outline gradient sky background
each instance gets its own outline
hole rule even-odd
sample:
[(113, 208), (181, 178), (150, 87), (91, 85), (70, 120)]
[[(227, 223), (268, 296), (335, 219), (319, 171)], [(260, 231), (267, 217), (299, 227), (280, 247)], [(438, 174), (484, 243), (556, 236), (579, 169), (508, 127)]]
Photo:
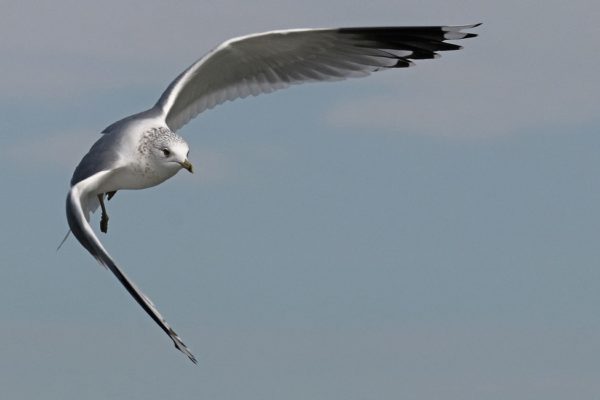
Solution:
[[(6, 399), (345, 399), (534, 399), (597, 398), (600, 393), (600, 245), (599, 113), (600, 3), (586, 0), (480, 1), (471, 0), (275, 1), (88, 2), (74, 1), (33, 2), (0, 0), (0, 171), (2, 218), (0, 233), (0, 391)], [(66, 231), (64, 201), (73, 168), (107, 124), (152, 105), (174, 77), (217, 43), (233, 36), (277, 28), (376, 25), (466, 24), (484, 22), (464, 49), (412, 68), (336, 84), (309, 85), (224, 105), (197, 118), (181, 131), (191, 145), (196, 174), (181, 173), (158, 188), (120, 193), (109, 203), (110, 231), (100, 238), (129, 276), (149, 295), (200, 361), (194, 367), (108, 273), (72, 237), (58, 253), (54, 250)]]

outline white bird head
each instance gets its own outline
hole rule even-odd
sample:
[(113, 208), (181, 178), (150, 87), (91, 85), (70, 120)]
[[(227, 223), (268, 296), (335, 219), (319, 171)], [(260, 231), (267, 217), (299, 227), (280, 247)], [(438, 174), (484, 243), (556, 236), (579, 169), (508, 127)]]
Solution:
[(148, 149), (155, 168), (168, 172), (175, 173), (183, 168), (187, 170), (191, 173), (193, 172), (193, 167), (191, 163), (188, 159), (189, 151), (189, 146), (182, 137), (164, 128), (156, 130), (157, 135), (152, 134), (148, 135)]

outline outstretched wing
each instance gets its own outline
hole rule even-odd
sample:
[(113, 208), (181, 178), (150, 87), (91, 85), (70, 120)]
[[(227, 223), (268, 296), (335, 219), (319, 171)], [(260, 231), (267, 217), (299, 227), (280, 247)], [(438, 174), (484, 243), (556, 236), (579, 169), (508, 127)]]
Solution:
[(459, 50), (460, 46), (445, 42), (477, 36), (461, 31), (479, 26), (479, 24), (462, 26), (346, 28), (332, 29), (310, 29), (274, 31), (235, 38), (223, 43), (188, 68), (172, 82), (153, 109), (162, 113), (170, 129), (176, 131), (200, 113), (228, 100), (266, 93), (293, 85), (308, 82), (339, 80), (352, 77), (361, 77), (380, 70), (413, 66), (412, 60), (436, 58), (438, 51)]
[(185, 354), (192, 362), (197, 363), (196, 359), (176, 333), (169, 325), (149, 298), (122, 272), (97, 238), (88, 222), (89, 207), (87, 203), (94, 200), (94, 190), (112, 171), (101, 171), (79, 182), (72, 187), (67, 197), (66, 208), (68, 223), (71, 230), (80, 243), (86, 248), (99, 263), (109, 269), (139, 304), (173, 341), (176, 348)]

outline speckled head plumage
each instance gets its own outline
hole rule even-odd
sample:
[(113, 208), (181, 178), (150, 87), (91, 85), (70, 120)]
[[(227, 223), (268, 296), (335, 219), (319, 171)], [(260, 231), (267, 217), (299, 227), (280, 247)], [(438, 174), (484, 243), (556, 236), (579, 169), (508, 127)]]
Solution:
[(144, 173), (153, 173), (161, 176), (166, 175), (173, 176), (179, 169), (184, 168), (193, 173), (193, 168), (187, 157), (189, 154), (189, 146), (182, 137), (164, 127), (159, 127), (148, 130), (141, 138), (137, 150), (144, 161)]
[(159, 127), (157, 128), (153, 128), (145, 132), (139, 142), (138, 151), (143, 154), (147, 154), (151, 148), (162, 150), (163, 148), (167, 148), (174, 145), (181, 144), (187, 146), (187, 144), (183, 138), (165, 127)]

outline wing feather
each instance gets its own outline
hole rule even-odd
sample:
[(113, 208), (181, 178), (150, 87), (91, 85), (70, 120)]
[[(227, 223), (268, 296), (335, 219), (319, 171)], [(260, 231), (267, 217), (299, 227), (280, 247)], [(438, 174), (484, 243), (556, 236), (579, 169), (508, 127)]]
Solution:
[(460, 26), (412, 27), (381, 27), (283, 30), (245, 36), (226, 41), (189, 67), (172, 82), (155, 105), (153, 110), (161, 112), (171, 130), (176, 131), (200, 113), (226, 101), (267, 93), (301, 83), (323, 81), (333, 81), (354, 77), (366, 76), (373, 72), (393, 68), (402, 68), (412, 66), (412, 60), (437, 58), (440, 51), (458, 50), (462, 47), (445, 41), (475, 37), (474, 33), (462, 32), (480, 24)]
[(68, 193), (66, 207), (68, 224), (75, 237), (90, 253), (99, 263), (109, 269), (117, 278), (130, 294), (146, 312), (174, 342), (175, 347), (185, 354), (192, 362), (197, 363), (196, 359), (176, 333), (169, 325), (149, 298), (123, 273), (95, 235), (89, 223), (88, 203), (92, 202), (95, 197), (95, 190), (111, 172), (107, 171), (102, 171), (74, 185)]

